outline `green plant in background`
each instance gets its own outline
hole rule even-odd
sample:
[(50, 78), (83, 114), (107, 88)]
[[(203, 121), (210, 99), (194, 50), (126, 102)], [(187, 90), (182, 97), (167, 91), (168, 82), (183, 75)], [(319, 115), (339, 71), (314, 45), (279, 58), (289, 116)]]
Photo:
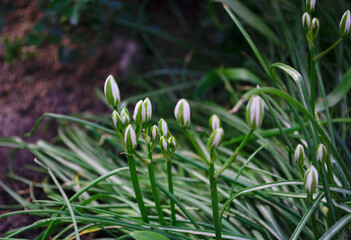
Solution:
[[(98, 232), (112, 239), (127, 239), (131, 236), (136, 239), (318, 239), (347, 238), (350, 229), (351, 209), (350, 171), (351, 155), (345, 140), (350, 129), (349, 102), (347, 93), (350, 88), (350, 50), (338, 39), (332, 47), (341, 51), (329, 51), (323, 39), (332, 39), (341, 27), (341, 38), (346, 40), (349, 27), (348, 12), (333, 26), (334, 19), (327, 16), (321, 1), (306, 1), (306, 13), (288, 1), (258, 1), (254, 3), (231, 0), (222, 4), (241, 34), (234, 39), (246, 39), (247, 47), (240, 43), (245, 61), (229, 62), (233, 68), (213, 66), (203, 57), (210, 53), (205, 47), (189, 53), (180, 70), (171, 67), (149, 38), (150, 31), (141, 30), (143, 38), (155, 55), (162, 69), (134, 76), (144, 80), (134, 83), (146, 92), (122, 100), (116, 80), (111, 75), (106, 79), (104, 93), (99, 89), (98, 95), (113, 108), (110, 122), (107, 116), (68, 116), (53, 114), (43, 114), (29, 134), (33, 133), (46, 116), (59, 120), (58, 133), (55, 144), (40, 140), (36, 143), (28, 143), (16, 137), (2, 138), (0, 145), (29, 150), (39, 159), (40, 171), (46, 170), (52, 180), (36, 183), (16, 175), (12, 170), (12, 160), (10, 155), (9, 177), (29, 184), (33, 202), (28, 202), (19, 194), (0, 182), (1, 186), (19, 203), (18, 207), (27, 209), (3, 214), (0, 218), (18, 214), (38, 214), (41, 220), (7, 233), (6, 237), (13, 238), (32, 228), (45, 228), (35, 239), (45, 239), (49, 236), (55, 239), (79, 237), (92, 232)], [(199, 70), (204, 77), (197, 81), (196, 97), (178, 100), (178, 95), (185, 97), (194, 93), (194, 83), (186, 83), (186, 79), (199, 75)], [(229, 22), (222, 23), (213, 4), (210, 19), (223, 29), (229, 29)], [(48, 196), (48, 200), (37, 200), (33, 190), (34, 186), (43, 189)], [(211, 59), (226, 64), (225, 53), (216, 52)], [(161, 82), (165, 74), (175, 81), (175, 85), (168, 87)], [(132, 118), (127, 109), (130, 103), (136, 102)], [(252, 50), (257, 59), (251, 58), (247, 46)], [(330, 54), (318, 55), (326, 48)], [(266, 6), (274, 12), (274, 17), (263, 18), (272, 15)], [(344, 3), (338, 2), (340, 8), (345, 9)], [(150, 86), (163, 88), (152, 91)], [(145, 3), (138, 9), (143, 12)], [(180, 23), (185, 19), (179, 14)], [(306, 49), (306, 39), (309, 50), (305, 55)], [(278, 59), (283, 63), (271, 63)], [(152, 77), (152, 83), (145, 83)], [(285, 14), (294, 11), (298, 14)], [(170, 117), (173, 110), (175, 118)], [(72, 196), (66, 194), (72, 191)]]
[(4, 60), (10, 64), (11, 64), (14, 59), (22, 54), (22, 39), (18, 37), (16, 38), (11, 42), (7, 36), (6, 36), (2, 38), (2, 44), (5, 50), (4, 59)]

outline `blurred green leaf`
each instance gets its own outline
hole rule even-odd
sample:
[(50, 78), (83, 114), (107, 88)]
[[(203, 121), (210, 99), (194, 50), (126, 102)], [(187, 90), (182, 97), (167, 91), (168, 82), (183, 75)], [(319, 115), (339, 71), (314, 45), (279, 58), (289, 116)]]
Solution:
[(210, 71), (205, 74), (200, 81), (197, 87), (196, 91), (196, 95), (200, 98), (202, 99), (211, 91), (217, 86), (224, 83), (221, 82), (219, 74), (222, 73), (228, 80), (233, 81), (243, 81), (248, 82), (253, 84), (257, 84), (261, 85), (262, 83), (261, 81), (255, 74), (248, 70), (244, 68), (218, 68)]
[(155, 232), (147, 231), (135, 231), (129, 234), (136, 240), (168, 240), (170, 239), (161, 234)]
[[(351, 87), (351, 69), (349, 69), (345, 74), (342, 79), (342, 80), (327, 96), (327, 101), (329, 108), (337, 104), (349, 91)], [(320, 112), (324, 110), (325, 109), (323, 103), (324, 102), (319, 102), (316, 106), (316, 112)]]

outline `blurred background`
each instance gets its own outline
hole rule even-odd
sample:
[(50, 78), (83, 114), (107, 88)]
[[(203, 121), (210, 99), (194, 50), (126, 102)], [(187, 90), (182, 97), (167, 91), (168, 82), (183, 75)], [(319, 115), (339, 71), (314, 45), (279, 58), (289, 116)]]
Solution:
[[(149, 96), (154, 104), (154, 110), (160, 116), (171, 117), (176, 100), (180, 97), (211, 102), (230, 109), (247, 89), (259, 83), (263, 85), (269, 84), (264, 73), (248, 45), (223, 8), (221, 1), (175, 0), (131, 0), (127, 1), (99, 0), (0, 0), (0, 137), (13, 136), (24, 137), (43, 113), (48, 112), (64, 114), (106, 114), (110, 112), (103, 99), (102, 86), (107, 76), (111, 74), (115, 76), (120, 87), (122, 98), (134, 104), (138, 98)], [(270, 63), (279, 61), (291, 65), (307, 77), (308, 49), (300, 18), (305, 10), (305, 0), (262, 0), (258, 1), (244, 0), (231, 0), (227, 2), (257, 45), (266, 61)], [(339, 36), (339, 21), (345, 10), (351, 8), (350, 2), (345, 0), (335, 1), (318, 1), (315, 15), (320, 19), (321, 27), (316, 49), (324, 49), (332, 44)], [(349, 67), (351, 59), (350, 40), (349, 36), (342, 44), (320, 62), (324, 78), (331, 90)], [(40, 180), (41, 176), (29, 170), (34, 158), (30, 153), (0, 148), (0, 178), (17, 191), (21, 191), (21, 184), (5, 179), (9, 158), (15, 157), (14, 171), (28, 178)], [(32, 137), (25, 140), (33, 142), (40, 138), (49, 141), (56, 135), (55, 122), (48, 122)], [(12, 218), (0, 219), (0, 232), (32, 221), (31, 217), (23, 217), (15, 222)], [(12, 200), (0, 188), (0, 205), (11, 204)], [(335, 66), (336, 72), (323, 71), (323, 65)], [(349, 112), (346, 103), (344, 111)]]

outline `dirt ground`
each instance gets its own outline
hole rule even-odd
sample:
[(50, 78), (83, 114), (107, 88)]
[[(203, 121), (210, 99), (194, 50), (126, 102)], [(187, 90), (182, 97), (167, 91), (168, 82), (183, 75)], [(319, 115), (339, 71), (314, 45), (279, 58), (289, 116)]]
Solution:
[[(24, 138), (28, 141), (33, 142), (41, 138), (49, 141), (55, 134), (55, 126), (52, 126), (52, 130), (39, 128), (33, 137), (25, 138), (24, 134), (30, 130), (38, 118), (45, 112), (64, 114), (83, 112), (88, 113), (98, 113), (107, 112), (108, 108), (101, 103), (94, 93), (94, 86), (103, 86), (106, 77), (110, 74), (116, 76), (125, 75), (138, 49), (138, 45), (130, 39), (116, 37), (109, 45), (99, 50), (99, 56), (95, 59), (87, 57), (82, 61), (73, 65), (63, 65), (58, 62), (56, 45), (47, 44), (37, 49), (39, 54), (36, 59), (25, 61), (15, 60), (11, 66), (3, 60), (4, 50), (0, 44), (0, 138), (15, 135)], [(0, 34), (0, 38), (7, 35), (10, 39), (27, 36), (33, 25), (40, 17), (36, 0), (30, 1), (16, 1), (17, 9), (5, 19), (5, 27)], [(43, 177), (23, 167), (33, 164), (33, 157), (28, 151), (19, 151), (14, 156), (14, 172), (24, 177), (38, 181)], [(8, 167), (8, 157), (10, 149), (0, 147), (0, 180), (16, 191), (22, 193), (24, 197), (28, 195), (28, 186), (6, 178)], [(8, 230), (31, 223), (35, 218), (22, 215), (20, 218), (16, 216), (0, 219), (0, 237)], [(0, 205), (17, 203), (0, 186)], [(0, 214), (8, 212), (0, 209)], [(30, 235), (21, 235), (30, 239)]]

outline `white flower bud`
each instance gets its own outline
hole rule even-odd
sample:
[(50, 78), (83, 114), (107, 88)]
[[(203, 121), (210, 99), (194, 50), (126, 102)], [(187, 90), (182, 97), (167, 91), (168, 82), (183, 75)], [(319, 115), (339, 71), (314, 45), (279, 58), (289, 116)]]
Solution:
[(132, 126), (130, 125), (129, 124), (125, 131), (125, 133), (124, 140), (128, 151), (131, 151), (136, 148), (137, 144), (137, 141), (135, 132)]
[(349, 34), (350, 30), (351, 20), (350, 12), (348, 9), (343, 15), (340, 22), (340, 32), (342, 36), (344, 36), (348, 34)]
[(219, 128), (217, 129), (213, 132), (212, 133), (210, 136), (208, 144), (208, 147), (210, 150), (214, 148), (218, 148), (218, 147), (221, 142), (223, 138), (224, 132), (222, 128)]
[(120, 93), (119, 88), (115, 79), (112, 75), (109, 75), (105, 82), (104, 89), (104, 93), (107, 101), (110, 106), (115, 107), (119, 104), (120, 100)]
[(325, 146), (323, 144), (319, 144), (317, 148), (317, 160), (318, 162), (323, 164), (326, 163), (328, 156), (327, 150)]
[(295, 161), (300, 165), (302, 165), (304, 163), (305, 155), (304, 149), (302, 145), (300, 144), (299, 143), (295, 149), (295, 155), (294, 153)]
[(170, 155), (171, 157), (175, 151), (177, 147), (177, 143), (175, 137), (171, 135), (168, 140), (168, 151)]
[(169, 134), (168, 126), (165, 120), (161, 118), (159, 121), (158, 127), (160, 135), (163, 136), (167, 137)]
[(120, 115), (122, 124), (123, 124), (123, 126), (129, 125), (130, 123), (130, 115), (129, 111), (125, 108), (124, 107), (121, 111)]
[(175, 107), (174, 114), (178, 124), (181, 127), (185, 127), (189, 125), (190, 123), (190, 108), (189, 103), (184, 99), (180, 99), (182, 100), (179, 100)]
[(151, 120), (152, 112), (152, 106), (151, 102), (149, 98), (146, 98), (143, 103), (144, 104), (145, 112), (146, 110), (146, 115), (145, 119), (146, 121), (150, 121)]
[(305, 12), (302, 16), (302, 24), (306, 32), (307, 31), (310, 29), (311, 23), (311, 17), (309, 13), (307, 12)]
[(153, 125), (150, 129), (151, 134), (151, 138), (153, 141), (157, 141), (159, 136), (159, 134), (158, 127), (155, 125)]
[(160, 148), (163, 155), (167, 161), (170, 159), (169, 148), (169, 143), (166, 138), (167, 137), (161, 136), (160, 139)]
[(246, 117), (247, 123), (249, 128), (252, 129), (260, 128), (261, 125), (263, 120), (264, 114), (264, 107), (265, 105), (263, 99), (259, 96), (256, 95), (256, 96), (251, 97), (251, 98), (247, 105), (246, 112)]
[(123, 125), (121, 119), (121, 118), (118, 112), (114, 110), (111, 115), (112, 119), (113, 125), (114, 130), (118, 133), (123, 133)]
[(209, 121), (209, 125), (212, 132), (219, 128), (220, 128), (221, 124), (221, 122), (219, 118), (219, 117), (215, 114), (211, 116)]
[(312, 20), (311, 27), (313, 31), (314, 36), (317, 36), (318, 32), (319, 32), (320, 24), (318, 19), (317, 18), (313, 18)]
[(306, 0), (306, 8), (308, 12), (312, 12), (315, 8), (316, 0)]
[(305, 191), (306, 193), (311, 194), (315, 193), (317, 185), (318, 185), (318, 173), (316, 169), (312, 164), (309, 169), (306, 171), (304, 179)]
[(146, 116), (146, 112), (143, 100), (140, 100), (136, 105), (134, 111), (133, 117), (136, 125), (141, 125), (144, 121), (145, 123)]

